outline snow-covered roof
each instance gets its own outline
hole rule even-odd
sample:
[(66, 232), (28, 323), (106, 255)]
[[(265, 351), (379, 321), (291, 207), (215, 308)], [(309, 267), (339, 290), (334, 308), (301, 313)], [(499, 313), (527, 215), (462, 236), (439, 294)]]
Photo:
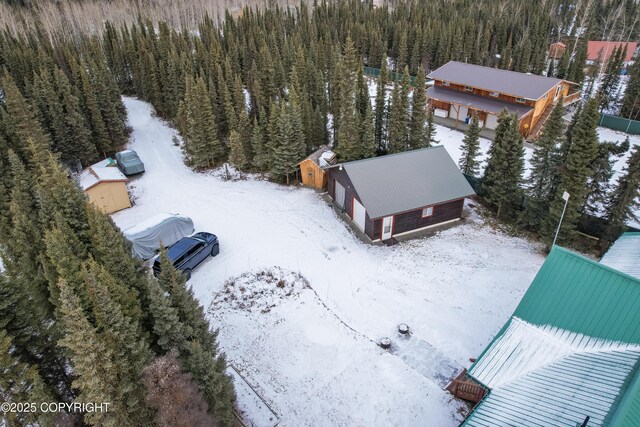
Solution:
[(640, 279), (640, 232), (629, 232), (623, 234), (609, 249), (600, 261), (600, 263), (637, 278)]
[(640, 357), (640, 345), (613, 342), (586, 336), (550, 326), (538, 327), (514, 317), (504, 332), (489, 347), (478, 362), (469, 371), (470, 375), (491, 389), (490, 393), (476, 409), (464, 426), (504, 426), (508, 425), (529, 426), (568, 426), (579, 425), (589, 416), (589, 426), (606, 426), (636, 371)]
[(78, 179), (80, 187), (84, 190), (86, 190), (92, 187), (99, 182), (97, 177), (90, 168), (88, 168), (81, 172)]
[(106, 166), (111, 164), (115, 164), (112, 159), (107, 158), (85, 169), (80, 175), (78, 181), (80, 186), (83, 190), (87, 190), (101, 182), (109, 182), (120, 181), (125, 182), (129, 180), (124, 176), (116, 166)]
[(623, 425), (611, 420), (631, 419), (630, 425), (640, 425), (640, 280), (555, 245), (511, 318), (468, 371), (470, 377), (491, 390), (469, 416), (463, 426), (557, 426), (580, 425), (588, 415), (590, 427)]

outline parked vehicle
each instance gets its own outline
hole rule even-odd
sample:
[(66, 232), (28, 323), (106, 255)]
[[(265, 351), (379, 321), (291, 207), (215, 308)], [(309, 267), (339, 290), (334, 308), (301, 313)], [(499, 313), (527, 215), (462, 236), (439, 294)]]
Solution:
[[(216, 235), (205, 232), (198, 232), (192, 236), (182, 238), (170, 247), (167, 252), (169, 258), (173, 263), (174, 267), (183, 273), (188, 281), (190, 279), (192, 270), (194, 269), (209, 256), (214, 257), (219, 253), (219, 243)], [(161, 272), (160, 258), (158, 256), (153, 265), (153, 271), (156, 276)]]
[(150, 259), (155, 255), (162, 245), (169, 247), (182, 238), (191, 234), (195, 231), (193, 221), (189, 217), (181, 215), (164, 213), (156, 215), (128, 229), (124, 230), (123, 234), (132, 244), (133, 253), (140, 258), (144, 260)]
[(145, 168), (143, 163), (137, 154), (134, 150), (125, 150), (115, 154), (116, 160), (120, 169), (124, 175), (132, 175), (145, 172)]

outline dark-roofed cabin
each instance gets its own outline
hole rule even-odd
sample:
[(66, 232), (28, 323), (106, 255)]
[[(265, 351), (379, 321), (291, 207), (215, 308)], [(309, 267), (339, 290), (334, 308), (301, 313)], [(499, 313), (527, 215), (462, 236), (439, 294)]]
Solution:
[(512, 114), (516, 114), (520, 122), (520, 131), (523, 136), (534, 138), (538, 136), (546, 120), (559, 98), (563, 96), (565, 105), (579, 100), (579, 91), (569, 94), (571, 83), (565, 80), (451, 61), (431, 73), (427, 76), (434, 80), (434, 86), (427, 89), (427, 96), (436, 116), (452, 119), (456, 127), (461, 123), (468, 122), (473, 113), (477, 114), (482, 126), (491, 129), (496, 129), (498, 116), (505, 107)]
[(341, 164), (326, 169), (328, 178), (327, 189), (335, 204), (351, 218), (357, 227), (361, 230), (373, 241), (388, 240), (396, 236), (460, 219), (463, 211), (464, 199), (475, 194), (473, 190), (443, 146), (422, 149)]

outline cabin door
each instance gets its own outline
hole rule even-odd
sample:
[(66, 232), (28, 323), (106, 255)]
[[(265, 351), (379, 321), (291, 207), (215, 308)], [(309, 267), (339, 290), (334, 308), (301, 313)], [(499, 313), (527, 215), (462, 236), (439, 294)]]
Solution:
[(335, 181), (334, 180), (335, 194), (335, 201), (338, 206), (342, 209), (344, 209), (345, 203), (345, 189), (339, 182)]
[(381, 240), (386, 240), (391, 238), (392, 236), (393, 216), (389, 216), (384, 218), (383, 217), (382, 230), (382, 235)]
[(353, 198), (353, 219), (356, 224), (363, 231), (365, 230), (366, 212), (364, 207), (357, 199)]

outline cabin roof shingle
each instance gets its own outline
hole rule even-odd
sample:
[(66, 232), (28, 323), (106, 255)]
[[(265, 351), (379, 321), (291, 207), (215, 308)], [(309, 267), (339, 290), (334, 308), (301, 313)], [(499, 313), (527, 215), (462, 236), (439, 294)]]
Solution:
[(454, 61), (451, 61), (429, 74), (428, 77), (435, 80), (440, 80), (481, 89), (533, 100), (541, 98), (562, 80), (554, 78), (511, 71)]
[(442, 145), (429, 148), (421, 149), (356, 161), (342, 164), (370, 218), (373, 219), (408, 211), (448, 201), (475, 195), (476, 194)]

